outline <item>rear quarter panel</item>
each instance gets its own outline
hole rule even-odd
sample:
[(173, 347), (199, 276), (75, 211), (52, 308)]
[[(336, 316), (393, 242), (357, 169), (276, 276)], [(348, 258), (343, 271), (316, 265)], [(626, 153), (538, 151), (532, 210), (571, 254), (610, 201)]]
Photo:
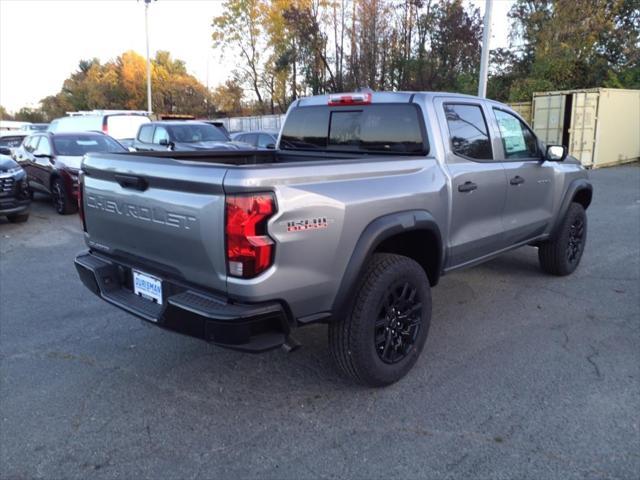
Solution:
[[(255, 301), (274, 299), (285, 299), (297, 318), (329, 311), (358, 239), (369, 223), (383, 215), (409, 210), (424, 210), (429, 212), (440, 225), (446, 222), (448, 200), (445, 179), (439, 164), (434, 158), (388, 157), (387, 158), (337, 162), (284, 164), (259, 167), (229, 169), (224, 184), (226, 193), (253, 191), (274, 191), (279, 211), (269, 222), (269, 234), (276, 242), (274, 267), (252, 281), (228, 277), (228, 295), (239, 299)], [(323, 225), (318, 228), (307, 228), (305, 223), (315, 221)]]

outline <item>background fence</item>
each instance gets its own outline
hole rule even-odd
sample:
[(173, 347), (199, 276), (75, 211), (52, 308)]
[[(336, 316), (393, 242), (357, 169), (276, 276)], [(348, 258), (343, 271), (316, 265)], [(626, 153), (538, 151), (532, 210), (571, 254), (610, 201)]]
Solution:
[(223, 123), (229, 132), (266, 130), (272, 130), (279, 131), (284, 121), (285, 115), (281, 114), (279, 115), (267, 115), (243, 117), (233, 117), (219, 118), (214, 119)]

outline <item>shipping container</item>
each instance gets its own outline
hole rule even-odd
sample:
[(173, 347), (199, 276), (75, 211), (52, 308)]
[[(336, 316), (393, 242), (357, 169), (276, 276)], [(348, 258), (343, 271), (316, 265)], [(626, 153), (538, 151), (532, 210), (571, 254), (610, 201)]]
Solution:
[(585, 167), (595, 168), (629, 162), (640, 159), (640, 90), (597, 88), (591, 89), (533, 93), (533, 104), (532, 126), (537, 135), (547, 144), (561, 144), (567, 147), (570, 154), (580, 160)]
[(531, 124), (532, 112), (532, 102), (515, 102), (508, 105), (516, 112), (529, 124)]

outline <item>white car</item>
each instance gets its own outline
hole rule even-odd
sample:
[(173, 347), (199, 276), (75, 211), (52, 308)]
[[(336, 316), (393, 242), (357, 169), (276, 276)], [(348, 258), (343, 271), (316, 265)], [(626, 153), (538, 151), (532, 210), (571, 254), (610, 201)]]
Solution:
[(113, 110), (95, 110), (93, 111), (69, 112), (68, 116), (59, 118), (52, 121), (49, 127), (48, 131), (54, 133), (62, 133), (88, 131), (102, 132), (116, 139), (126, 147), (130, 146), (137, 133), (139, 128), (142, 124), (151, 122), (147, 112), (141, 111)]

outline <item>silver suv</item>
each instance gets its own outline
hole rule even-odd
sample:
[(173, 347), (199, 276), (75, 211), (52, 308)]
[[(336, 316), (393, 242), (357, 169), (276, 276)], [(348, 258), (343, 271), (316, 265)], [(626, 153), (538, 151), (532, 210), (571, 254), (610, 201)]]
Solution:
[(329, 348), (340, 370), (358, 382), (375, 386), (390, 384), (404, 376), (415, 363), (425, 343), (431, 319), (431, 289), (443, 274), (480, 263), (511, 249), (528, 245), (538, 249), (542, 271), (556, 275), (570, 275), (581, 261), (587, 235), (587, 210), (593, 195), (586, 171), (560, 146), (544, 146), (523, 120), (506, 105), (476, 97), (442, 93), (358, 93), (303, 98), (290, 107), (275, 150), (172, 152), (146, 152), (88, 155), (82, 165), (80, 200), (87, 250), (76, 257), (76, 267), (84, 284), (103, 299), (156, 325), (227, 347), (248, 351), (297, 346), (293, 336), (296, 329), (315, 322), (328, 323)]

